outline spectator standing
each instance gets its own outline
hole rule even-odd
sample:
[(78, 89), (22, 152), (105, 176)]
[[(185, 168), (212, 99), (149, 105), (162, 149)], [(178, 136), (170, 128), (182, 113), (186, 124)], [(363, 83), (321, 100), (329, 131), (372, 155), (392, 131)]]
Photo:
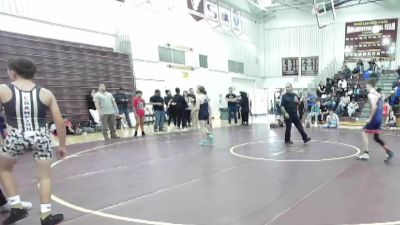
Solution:
[(240, 99), (240, 103), (242, 119), (242, 125), (248, 125), (249, 119), (250, 106), (249, 101), (247, 94), (247, 93), (244, 92), (240, 92), (241, 97)]
[(164, 101), (162, 97), (161, 98), (161, 94), (160, 90), (156, 89), (153, 96), (150, 99), (150, 104), (154, 105), (153, 106), (153, 110), (155, 115), (154, 130), (154, 132), (160, 131), (164, 131), (163, 127), (164, 123), (165, 116), (164, 105)]
[(180, 93), (180, 89), (176, 87), (175, 91), (176, 93), (173, 98), (172, 103), (176, 118), (176, 125), (178, 129), (181, 129), (183, 124), (183, 115), (185, 110), (187, 106), (187, 104), (184, 98)]
[(351, 79), (352, 75), (351, 70), (347, 67), (349, 66), (345, 65), (342, 71), (343, 75), (347, 78), (345, 79)]
[(100, 84), (99, 87), (99, 91), (95, 94), (94, 98), (96, 107), (100, 115), (100, 117), (102, 124), (102, 132), (105, 140), (108, 140), (108, 129), (110, 130), (110, 134), (112, 139), (116, 139), (120, 138), (116, 135), (115, 124), (115, 115), (119, 115), (118, 108), (114, 98), (112, 94), (106, 91), (106, 88), (104, 84)]
[(172, 120), (175, 126), (176, 126), (176, 118), (174, 112), (174, 107), (172, 106), (172, 102), (173, 98), (170, 90), (167, 90), (165, 91), (166, 95), (164, 98), (164, 102), (167, 110), (168, 122), (168, 126), (170, 126)]
[(184, 90), (186, 91), (183, 91), (183, 96), (185, 100), (186, 104), (186, 107), (184, 111), (183, 118), (183, 127), (186, 128), (191, 126), (191, 113), (193, 105), (190, 104), (190, 99), (188, 95), (188, 91)]
[(90, 112), (90, 110), (96, 110), (95, 102), (94, 101), (94, 97), (96, 93), (96, 91), (94, 89), (89, 92), (89, 93), (86, 97), (87, 104), (89, 112), (89, 120), (91, 124), (95, 124), (95, 122)]
[[(130, 129), (131, 127), (132, 129), (132, 125), (130, 120), (128, 107), (129, 99), (128, 95), (125, 92), (121, 87), (114, 96), (115, 100), (117, 104), (118, 108), (120, 114), (124, 114), (126, 120)], [(117, 128), (118, 130), (121, 126), (121, 120), (117, 120)]]
[(196, 96), (193, 88), (191, 88), (189, 89), (189, 93), (188, 95), (189, 101), (187, 102), (189, 106), (190, 109), (191, 107), (191, 123), (193, 128), (196, 129), (197, 129), (199, 125), (198, 116), (199, 113), (196, 106)]
[(388, 120), (391, 109), (389, 102), (389, 99), (386, 98), (384, 101), (383, 110), (383, 118), (384, 116), (383, 120), (385, 124)]
[(228, 123), (231, 124), (232, 117), (234, 120), (236, 126), (237, 123), (237, 101), (238, 103), (237, 97), (233, 92), (233, 88), (231, 87), (229, 87), (229, 92), (226, 96), (226, 100), (228, 104)]

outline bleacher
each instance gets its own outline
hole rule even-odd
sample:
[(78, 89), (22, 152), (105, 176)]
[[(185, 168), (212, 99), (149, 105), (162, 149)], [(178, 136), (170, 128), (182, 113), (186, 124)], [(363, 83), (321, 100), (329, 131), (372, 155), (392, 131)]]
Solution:
[(73, 121), (87, 121), (89, 113), (87, 107), (86, 97), (91, 89), (97, 89), (99, 83), (105, 83), (109, 92), (113, 92), (119, 88), (130, 90), (134, 90), (134, 78), (130, 58), (128, 54), (114, 52), (112, 48), (83, 44), (39, 37), (2, 31), (0, 31), (0, 82), (5, 83), (9, 82), (7, 71), (7, 59), (15, 57), (27, 57), (33, 60), (37, 64), (38, 70), (35, 81), (40, 85), (44, 86), (53, 92), (58, 100), (62, 114), (65, 115)]

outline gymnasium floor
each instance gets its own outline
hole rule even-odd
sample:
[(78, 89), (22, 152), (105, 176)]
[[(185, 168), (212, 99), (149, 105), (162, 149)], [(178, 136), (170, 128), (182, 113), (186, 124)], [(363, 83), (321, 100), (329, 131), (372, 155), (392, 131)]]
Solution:
[[(262, 225), (266, 224), (283, 225), (360, 224), (391, 222), (386, 224), (400, 224), (400, 182), (398, 178), (400, 170), (398, 157), (389, 166), (383, 163), (386, 154), (373, 143), (372, 158), (369, 162), (354, 161), (354, 155), (358, 153), (361, 143), (360, 130), (334, 130), (306, 129), (314, 140), (306, 145), (299, 141), (287, 148), (282, 141), (284, 129), (267, 129), (266, 125), (245, 126), (215, 128), (215, 146), (198, 147), (199, 135), (194, 132), (185, 132), (126, 139), (105, 143), (101, 141), (71, 145), (69, 149), (71, 154), (67, 160), (54, 165), (54, 212), (64, 212), (66, 217), (65, 225), (85, 225), (172, 224), (213, 225)], [(38, 225), (38, 197), (35, 179), (34, 163), (31, 159), (31, 154), (27, 154), (21, 160), (16, 171), (23, 199), (32, 201), (35, 205), (30, 217), (16, 224), (19, 225)], [(398, 147), (400, 133), (388, 132), (383, 137), (390, 146)], [(294, 129), (295, 139), (300, 138)]]

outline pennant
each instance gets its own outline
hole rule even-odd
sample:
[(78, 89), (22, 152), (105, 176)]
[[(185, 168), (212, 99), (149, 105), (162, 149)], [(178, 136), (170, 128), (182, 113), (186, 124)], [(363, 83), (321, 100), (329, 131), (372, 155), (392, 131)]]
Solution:
[(204, 19), (205, 15), (204, 14), (204, 0), (187, 0), (187, 4), (188, 10), (191, 15), (196, 21), (200, 21), (200, 20)]
[(232, 29), (231, 12), (229, 8), (225, 6), (220, 5), (219, 10), (220, 23), (222, 27), (225, 31), (228, 31)]
[(243, 33), (242, 22), (241, 12), (235, 9), (231, 8), (232, 24), (232, 28), (233, 32), (237, 35), (239, 35)]
[(207, 0), (205, 2), (205, 16), (206, 20), (213, 28), (218, 26), (220, 25), (219, 16), (219, 11), (217, 3), (215, 1)]

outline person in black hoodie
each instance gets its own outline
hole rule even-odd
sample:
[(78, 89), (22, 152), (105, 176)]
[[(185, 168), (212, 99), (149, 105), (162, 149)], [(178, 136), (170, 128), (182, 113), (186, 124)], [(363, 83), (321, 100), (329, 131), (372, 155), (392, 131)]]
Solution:
[(96, 90), (91, 90), (87, 96), (86, 97), (87, 104), (89, 112), (89, 120), (90, 124), (95, 124), (95, 123), (94, 119), (90, 113), (90, 110), (96, 110), (95, 101), (94, 103), (94, 98), (93, 98), (96, 93)]
[(179, 88), (175, 88), (175, 90), (176, 94), (174, 96), (172, 100), (172, 104), (175, 116), (176, 116), (176, 124), (178, 128), (179, 129), (180, 129), (182, 124), (184, 112), (187, 107), (187, 103), (182, 95), (180, 95), (180, 90)]
[[(114, 96), (115, 100), (117, 104), (118, 108), (120, 114), (124, 114), (129, 127), (129, 128), (133, 128), (132, 127), (129, 115), (128, 104), (130, 100), (129, 98), (122, 88), (120, 88)], [(121, 127), (121, 120), (117, 120), (117, 129), (120, 129)]]
[(166, 96), (164, 97), (164, 101), (167, 112), (168, 120), (168, 126), (170, 126), (172, 120), (175, 126), (176, 124), (176, 120), (173, 109), (172, 102), (173, 98), (170, 90), (166, 90), (165, 92)]
[(240, 103), (242, 119), (242, 125), (248, 125), (248, 121), (250, 109), (249, 100), (247, 95), (248, 94), (244, 92), (240, 92)]

